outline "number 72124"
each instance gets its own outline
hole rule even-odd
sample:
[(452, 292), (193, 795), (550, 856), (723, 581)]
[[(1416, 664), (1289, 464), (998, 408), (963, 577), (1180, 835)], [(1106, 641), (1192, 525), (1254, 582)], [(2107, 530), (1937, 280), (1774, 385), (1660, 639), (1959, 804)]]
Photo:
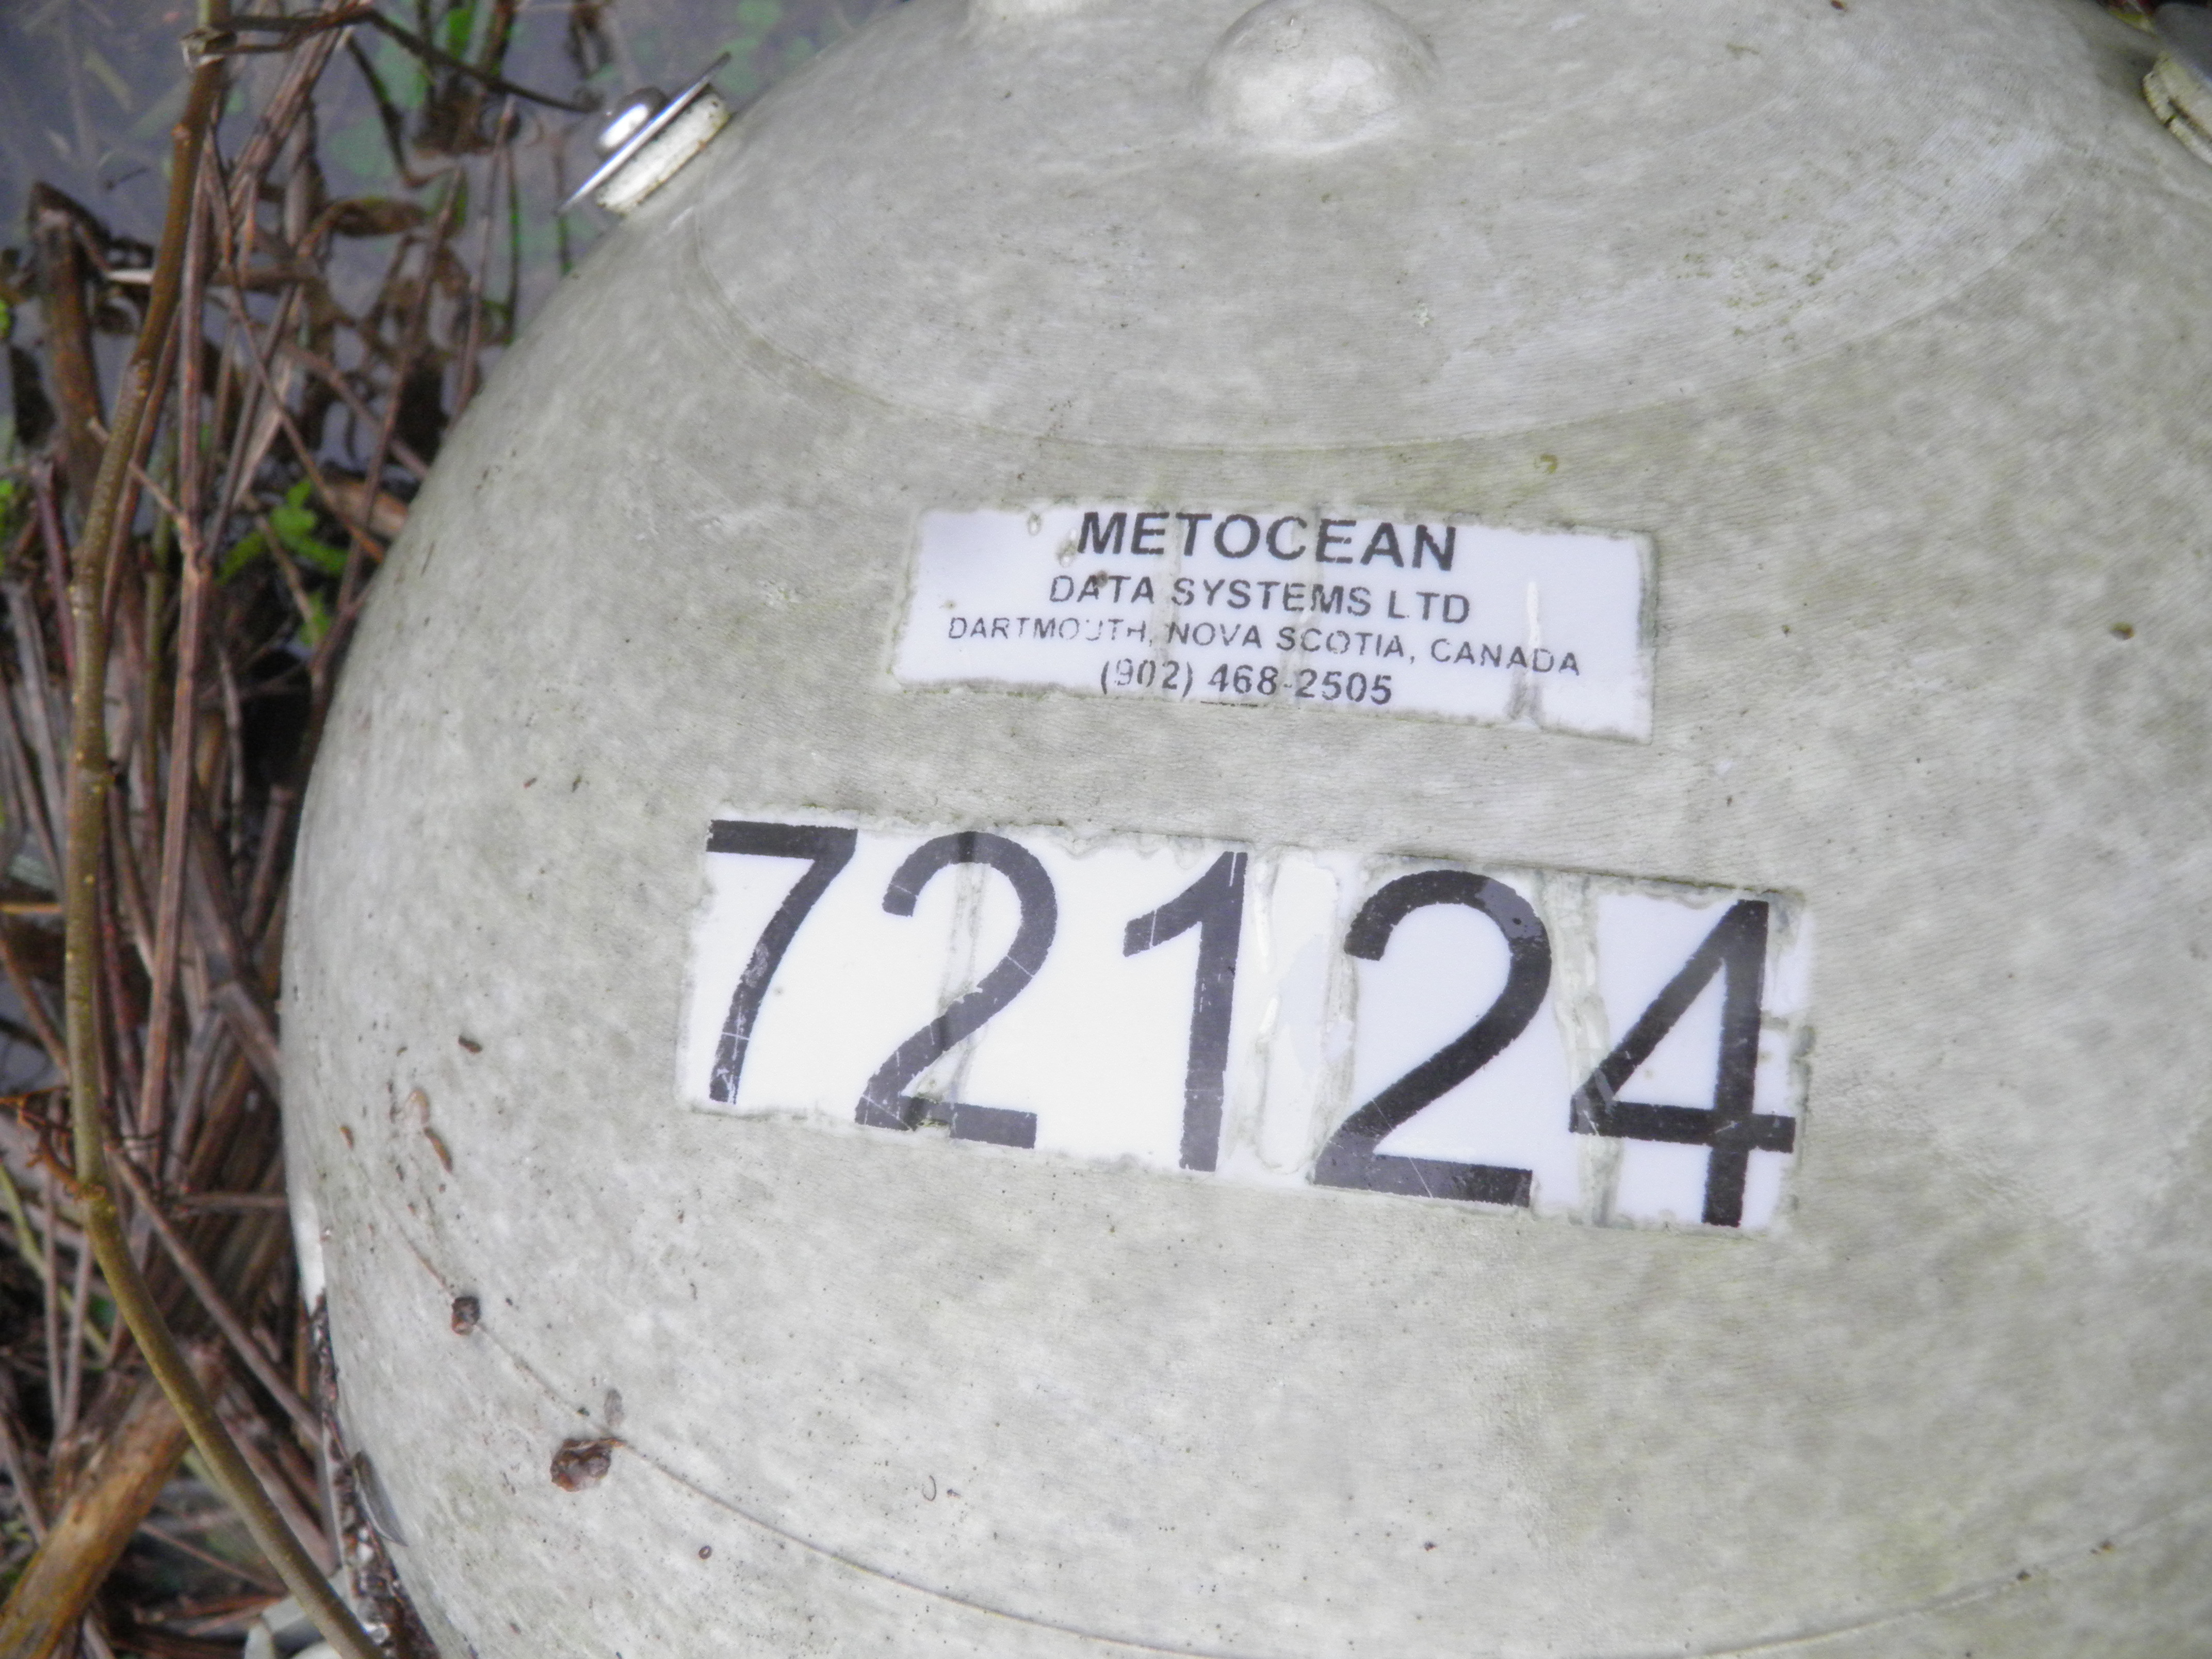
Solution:
[(731, 818), (712, 823), (707, 842), (708, 896), (695, 931), (683, 1064), (685, 1095), (713, 1111), (800, 1115), (897, 1135), (924, 1134), (1287, 1188), (1322, 1187), (1534, 1209), (1589, 1222), (1760, 1230), (1773, 1221), (1799, 1138), (1808, 937), (1800, 905), (1786, 896), (1558, 871), (1035, 829), (925, 830)]

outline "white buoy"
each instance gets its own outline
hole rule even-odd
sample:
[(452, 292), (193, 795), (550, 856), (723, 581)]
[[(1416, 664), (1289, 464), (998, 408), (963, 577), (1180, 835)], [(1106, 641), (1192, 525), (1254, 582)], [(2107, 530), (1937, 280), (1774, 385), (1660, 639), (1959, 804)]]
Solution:
[(377, 1469), (395, 1559), (449, 1656), (1585, 1659), (1761, 1653), (1825, 1659), (2178, 1659), (2212, 1629), (2212, 471), (2206, 466), (2212, 179), (2138, 91), (2159, 46), (2076, 0), (914, 0), (777, 88), (689, 162), (665, 146), (629, 211), (470, 410), (387, 564), (334, 713), (306, 822), (284, 988), (291, 1172), (315, 1282), (325, 1282), (349, 1441)]

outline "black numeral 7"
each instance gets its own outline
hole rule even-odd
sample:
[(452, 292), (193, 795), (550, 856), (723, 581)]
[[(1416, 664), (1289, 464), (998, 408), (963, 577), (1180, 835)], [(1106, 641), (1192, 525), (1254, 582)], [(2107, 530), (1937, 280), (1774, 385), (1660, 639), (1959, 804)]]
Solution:
[(710, 825), (708, 852), (810, 860), (808, 868), (793, 886), (759, 939), (735, 991), (720, 1036), (709, 1081), (708, 1097), (718, 1103), (734, 1103), (752, 1031), (770, 981), (804, 920), (856, 850), (857, 831), (849, 828), (717, 820)]

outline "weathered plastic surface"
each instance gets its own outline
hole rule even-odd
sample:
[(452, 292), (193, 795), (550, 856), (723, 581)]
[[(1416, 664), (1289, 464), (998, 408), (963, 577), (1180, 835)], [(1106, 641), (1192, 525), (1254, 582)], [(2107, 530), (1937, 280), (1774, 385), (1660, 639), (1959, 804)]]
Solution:
[[(2212, 620), (2204, 318), (2212, 314), (2212, 174), (2156, 126), (2136, 90), (2152, 47), (2070, 0), (1403, 2), (1420, 53), (1346, 5), (1310, 38), (1382, 40), (1383, 82), (1260, 58), (1328, 117), (1219, 86), (1234, 0), (916, 0), (776, 90), (599, 249), (469, 415), (380, 580), (309, 803), (285, 990), (293, 1182), (323, 1248), (348, 1419), (396, 1511), (402, 1568), (454, 1656), (839, 1654), (1615, 1656), (1782, 1651), (1826, 1659), (2175, 1659), (2212, 1628), (2211, 862), (2204, 850)], [(807, 808), (891, 822), (1079, 828), (1497, 860), (1797, 893), (1818, 923), (1805, 1130), (1782, 1224), (1764, 1236), (1574, 1227), (1444, 1201), (1264, 1190), (997, 1148), (688, 1109), (675, 1058), (709, 819)], [(1657, 551), (1655, 714), (1650, 742), (1312, 711), (900, 689), (886, 670), (920, 513), (1036, 501), (1334, 500), (1650, 535)], [(614, 1434), (611, 1473), (574, 1492), (548, 1477), (563, 1440)]]

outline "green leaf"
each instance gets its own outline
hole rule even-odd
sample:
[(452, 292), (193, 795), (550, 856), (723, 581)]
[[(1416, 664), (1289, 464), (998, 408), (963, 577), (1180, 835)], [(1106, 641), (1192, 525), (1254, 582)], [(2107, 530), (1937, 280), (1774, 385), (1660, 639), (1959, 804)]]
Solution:
[(318, 645), (329, 632), (331, 618), (328, 604), (319, 595), (310, 591), (306, 596), (307, 603), (307, 613), (302, 621), (299, 636), (302, 643), (311, 648)]
[(226, 585), (265, 552), (265, 545), (260, 532), (256, 530), (248, 532), (226, 552), (218, 568), (217, 580)]
[(464, 4), (455, 7), (444, 19), (445, 50), (454, 57), (465, 58), (473, 34), (474, 9), (472, 5)]
[(407, 48), (380, 30), (371, 50), (372, 63), (389, 99), (404, 112), (411, 112), (420, 107), (427, 94), (429, 83), (428, 73)]
[(285, 545), (294, 556), (321, 574), (334, 578), (342, 577), (347, 566), (348, 556), (343, 550), (315, 538), (304, 537), (295, 539), (286, 536)]
[(303, 477), (287, 491), (283, 502), (271, 510), (268, 520), (281, 544), (294, 556), (326, 576), (343, 576), (347, 562), (346, 552), (323, 541), (314, 534), (319, 524), (319, 514), (306, 504), (312, 482)]
[(373, 112), (331, 135), (325, 142), (325, 154), (356, 179), (374, 184), (388, 181), (395, 175), (381, 118)]
[(138, 101), (124, 79), (96, 49), (87, 48), (82, 54), (82, 60), (84, 68), (100, 81), (115, 100), (121, 112), (126, 116), (137, 110)]

